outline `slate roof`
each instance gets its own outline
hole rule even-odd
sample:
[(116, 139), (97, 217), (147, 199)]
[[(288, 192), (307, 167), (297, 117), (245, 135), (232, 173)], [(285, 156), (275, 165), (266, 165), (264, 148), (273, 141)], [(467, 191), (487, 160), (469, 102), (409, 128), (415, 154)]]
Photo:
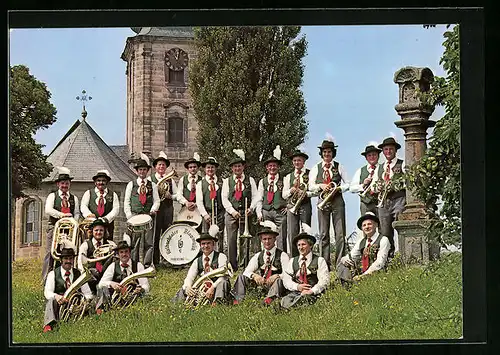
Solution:
[(126, 145), (110, 145), (109, 147), (113, 150), (116, 155), (125, 163), (128, 164), (128, 159), (129, 161), (130, 157), (128, 150), (128, 146)]
[(77, 120), (55, 147), (49, 155), (47, 159), (54, 167), (53, 172), (43, 181), (54, 181), (58, 173), (57, 166), (63, 166), (70, 169), (71, 176), (75, 178), (71, 181), (92, 181), (92, 178), (98, 170), (107, 169), (110, 174), (112, 182), (126, 182), (130, 181), (136, 177), (134, 172), (102, 139), (92, 128), (85, 119)]
[(194, 34), (193, 27), (186, 26), (184, 27), (133, 27), (132, 30), (138, 34), (136, 35), (159, 36), (167, 37), (186, 38), (194, 38)]

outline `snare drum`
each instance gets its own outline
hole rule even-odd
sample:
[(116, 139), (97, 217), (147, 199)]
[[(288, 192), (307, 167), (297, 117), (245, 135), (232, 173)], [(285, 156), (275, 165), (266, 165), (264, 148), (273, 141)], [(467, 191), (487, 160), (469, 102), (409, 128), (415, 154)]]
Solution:
[(161, 254), (166, 261), (173, 265), (181, 265), (191, 263), (196, 257), (200, 250), (200, 245), (196, 240), (200, 235), (193, 227), (187, 224), (174, 224), (169, 227), (162, 235), (159, 242), (159, 249)]
[(128, 230), (132, 233), (144, 233), (148, 231), (153, 228), (153, 221), (151, 216), (146, 214), (139, 214), (131, 217), (127, 220)]

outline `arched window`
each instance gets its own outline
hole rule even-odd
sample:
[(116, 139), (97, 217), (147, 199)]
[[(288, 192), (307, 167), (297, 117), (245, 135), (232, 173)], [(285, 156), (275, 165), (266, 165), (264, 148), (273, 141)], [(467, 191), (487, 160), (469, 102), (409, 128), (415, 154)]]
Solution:
[(184, 143), (184, 122), (183, 118), (176, 116), (167, 118), (167, 138), (168, 144), (175, 144)]
[(22, 233), (22, 244), (25, 245), (33, 243), (40, 243), (41, 216), (41, 202), (36, 199), (32, 198), (27, 200), (24, 204), (23, 213), (24, 211), (24, 226), (23, 224), (24, 233)]
[(168, 71), (168, 84), (174, 86), (185, 86), (184, 71), (184, 69), (176, 71), (173, 70), (169, 68)]

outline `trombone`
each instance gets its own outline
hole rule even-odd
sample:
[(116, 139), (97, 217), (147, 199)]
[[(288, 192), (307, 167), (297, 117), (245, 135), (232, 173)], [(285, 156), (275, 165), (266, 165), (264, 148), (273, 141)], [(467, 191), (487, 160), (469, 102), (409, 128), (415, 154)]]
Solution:
[(239, 232), (240, 227), (238, 221), (238, 237), (244, 239), (245, 247), (245, 253), (243, 259), (243, 263), (245, 268), (247, 266), (250, 258), (249, 256), (250, 248), (250, 242), (252, 238), (252, 236), (249, 231), (248, 216), (247, 212), (248, 206), (248, 200), (249, 199), (245, 198), (245, 208), (244, 212), (245, 216), (245, 221), (244, 219), (245, 226), (243, 234), (240, 235)]

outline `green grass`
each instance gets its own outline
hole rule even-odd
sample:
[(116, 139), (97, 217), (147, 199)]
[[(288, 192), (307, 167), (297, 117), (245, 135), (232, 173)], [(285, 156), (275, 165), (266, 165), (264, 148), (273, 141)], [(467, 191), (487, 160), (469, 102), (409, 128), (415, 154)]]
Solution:
[(181, 286), (187, 270), (159, 269), (156, 278), (150, 279), (151, 295), (137, 302), (128, 309), (120, 311), (112, 310), (100, 316), (88, 316), (77, 322), (64, 323), (54, 332), (42, 333), (43, 317), (45, 302), (40, 281), (41, 261), (24, 260), (13, 262), (12, 297), (13, 343), (25, 343), (128, 342), (247, 341), (349, 340), (416, 339), (436, 339), (457, 338), (462, 335), (462, 304), (461, 255), (454, 252), (427, 266), (407, 267), (394, 260), (389, 271), (376, 274), (347, 290), (334, 281), (325, 295), (313, 305), (286, 311), (263, 307), (258, 299), (251, 296), (238, 306), (205, 307), (195, 311), (185, 309), (182, 305), (172, 304), (170, 300)]

